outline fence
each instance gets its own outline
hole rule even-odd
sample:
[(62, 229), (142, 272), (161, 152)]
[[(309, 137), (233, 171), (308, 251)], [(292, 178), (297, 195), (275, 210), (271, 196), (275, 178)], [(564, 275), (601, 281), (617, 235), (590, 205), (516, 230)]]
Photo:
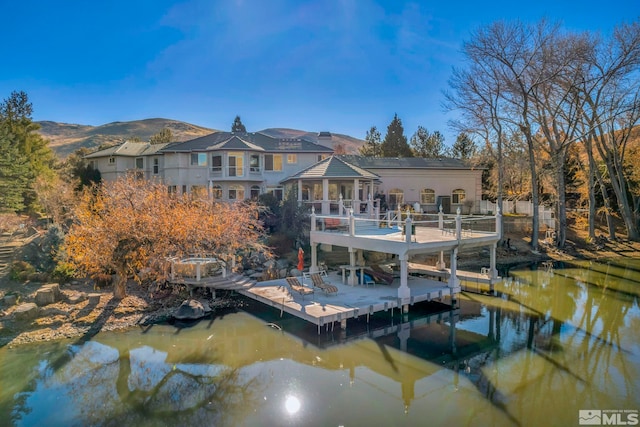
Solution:
[[(515, 201), (503, 200), (501, 211), (503, 215), (511, 213), (514, 214), (523, 214), (529, 216), (533, 216), (534, 205), (529, 201)], [(555, 228), (555, 222), (554, 213), (552, 209), (543, 205), (538, 206), (539, 221), (540, 225), (545, 225), (550, 228)], [(497, 208), (497, 204), (487, 200), (482, 200), (480, 203), (480, 213), (484, 215), (491, 215), (495, 214)]]

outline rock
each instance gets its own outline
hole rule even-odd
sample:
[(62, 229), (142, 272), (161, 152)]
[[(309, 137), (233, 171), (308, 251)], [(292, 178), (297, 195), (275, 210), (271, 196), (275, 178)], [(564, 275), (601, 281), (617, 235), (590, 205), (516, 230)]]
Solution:
[(19, 305), (14, 312), (14, 315), (17, 320), (30, 320), (35, 319), (38, 315), (39, 310), (38, 306), (34, 303), (25, 303)]
[(92, 293), (88, 294), (89, 305), (95, 305), (99, 304), (101, 296), (101, 294), (99, 293)]
[(17, 302), (17, 296), (15, 295), (6, 295), (3, 300), (4, 300), (4, 304), (8, 306), (12, 306), (16, 304)]
[(278, 270), (278, 278), (281, 279), (287, 277), (287, 270), (286, 268), (282, 268)]
[(49, 304), (53, 304), (55, 301), (55, 295), (53, 289), (49, 288), (42, 287), (36, 291), (35, 299), (35, 303), (39, 306), (44, 306)]
[(68, 298), (69, 303), (74, 305), (86, 300), (87, 299), (87, 295), (83, 292), (79, 292), (74, 294), (69, 297)]
[(182, 320), (195, 320), (201, 318), (205, 316), (212, 311), (208, 303), (201, 301), (193, 299), (188, 299), (183, 302), (176, 310), (173, 315), (174, 318)]
[(294, 276), (294, 277), (298, 276), (302, 276), (302, 272), (296, 268), (295, 268), (290, 271), (290, 276)]
[(47, 307), (49, 308), (42, 309), (39, 314), (42, 317), (51, 317), (55, 316), (60, 315), (67, 317), (69, 316), (69, 313), (63, 310), (61, 310), (57, 308), (51, 307)]
[(62, 296), (59, 285), (58, 283), (48, 283), (50, 284), (46, 284), (41, 288), (45, 288), (53, 290), (54, 295), (54, 301), (60, 301), (62, 298)]

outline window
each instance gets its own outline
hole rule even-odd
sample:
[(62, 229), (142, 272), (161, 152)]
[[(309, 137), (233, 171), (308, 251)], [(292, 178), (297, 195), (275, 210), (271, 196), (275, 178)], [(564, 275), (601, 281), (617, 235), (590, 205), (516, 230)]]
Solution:
[(229, 188), (228, 193), (229, 197), (227, 198), (230, 200), (243, 200), (244, 198), (244, 189), (242, 186), (238, 185), (231, 185)]
[(236, 153), (229, 153), (228, 158), (228, 176), (232, 177), (235, 176), (240, 177), (244, 176), (243, 162), (244, 158), (243, 153), (239, 153), (235, 152)]
[(177, 186), (175, 185), (172, 185), (168, 186), (168, 193), (171, 194), (176, 194), (177, 192)]
[(96, 167), (96, 162), (94, 160), (90, 160), (88, 164), (89, 168), (94, 169), (95, 171)]
[(282, 171), (282, 155), (266, 154), (265, 157), (265, 171)]
[(153, 161), (153, 174), (158, 174), (159, 172), (159, 160), (158, 158), (154, 158)]
[(325, 154), (321, 154), (317, 156), (317, 161), (321, 161), (327, 158), (328, 156)]
[(260, 172), (260, 156), (256, 154), (252, 154), (251, 156), (250, 154), (250, 172)]
[(451, 200), (452, 204), (459, 204), (463, 203), (466, 197), (465, 191), (462, 189), (457, 189), (452, 192), (452, 198)]
[(297, 154), (287, 154), (287, 164), (296, 164), (297, 162)]
[(206, 153), (191, 153), (191, 165), (194, 166), (206, 166), (207, 164), (207, 158)]
[(404, 200), (403, 190), (399, 189), (393, 189), (389, 191), (389, 204), (391, 209), (396, 209), (403, 204)]
[(222, 187), (219, 185), (214, 185), (212, 188), (212, 197), (215, 199), (222, 199)]
[(251, 187), (250, 191), (250, 195), (251, 199), (256, 199), (259, 197), (260, 193), (260, 187), (256, 185), (255, 185)]
[(135, 168), (138, 169), (144, 169), (144, 158), (140, 157), (137, 157), (135, 160)]
[(182, 185), (182, 194), (187, 194), (187, 187), (186, 185)]
[(421, 192), (421, 203), (424, 204), (435, 204), (435, 191), (432, 189), (423, 189)]
[(221, 173), (222, 171), (222, 156), (220, 155), (213, 155), (211, 161), (211, 172), (216, 173)]
[(108, 163), (111, 165), (115, 164), (116, 160), (115, 162), (115, 157), (109, 157)]

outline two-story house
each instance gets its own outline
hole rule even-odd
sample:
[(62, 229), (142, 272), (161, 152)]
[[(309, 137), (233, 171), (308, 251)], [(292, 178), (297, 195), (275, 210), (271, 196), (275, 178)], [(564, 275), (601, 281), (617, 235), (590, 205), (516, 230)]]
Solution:
[(170, 192), (181, 193), (203, 192), (216, 200), (231, 201), (255, 198), (264, 193), (272, 193), (279, 199), (283, 198), (288, 188), (296, 189), (300, 202), (313, 203), (325, 213), (332, 212), (340, 199), (357, 209), (375, 195), (384, 195), (389, 209), (407, 204), (418, 206), (423, 212), (436, 212), (441, 204), (446, 214), (462, 207), (464, 213), (473, 211), (471, 206), (478, 206), (481, 198), (481, 170), (475, 169), (456, 159), (392, 158), (376, 158), (351, 155), (333, 155), (330, 138), (325, 137), (312, 140), (305, 138), (279, 138), (260, 133), (215, 132), (189, 141), (166, 144), (156, 144), (127, 142), (86, 156), (101, 173), (104, 180), (109, 181), (132, 171), (141, 178), (162, 180)]

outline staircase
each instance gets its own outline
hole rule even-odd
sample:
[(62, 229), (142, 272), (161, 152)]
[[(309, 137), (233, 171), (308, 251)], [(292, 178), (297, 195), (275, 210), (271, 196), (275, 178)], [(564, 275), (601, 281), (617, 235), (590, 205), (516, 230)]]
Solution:
[(10, 265), (13, 259), (13, 255), (16, 248), (16, 245), (0, 245), (0, 276), (7, 274), (10, 268)]
[(186, 285), (190, 288), (207, 288), (219, 290), (231, 290), (248, 289), (252, 287), (256, 284), (256, 281), (244, 275), (234, 273), (224, 277), (221, 276), (209, 277), (198, 283), (189, 283)]

